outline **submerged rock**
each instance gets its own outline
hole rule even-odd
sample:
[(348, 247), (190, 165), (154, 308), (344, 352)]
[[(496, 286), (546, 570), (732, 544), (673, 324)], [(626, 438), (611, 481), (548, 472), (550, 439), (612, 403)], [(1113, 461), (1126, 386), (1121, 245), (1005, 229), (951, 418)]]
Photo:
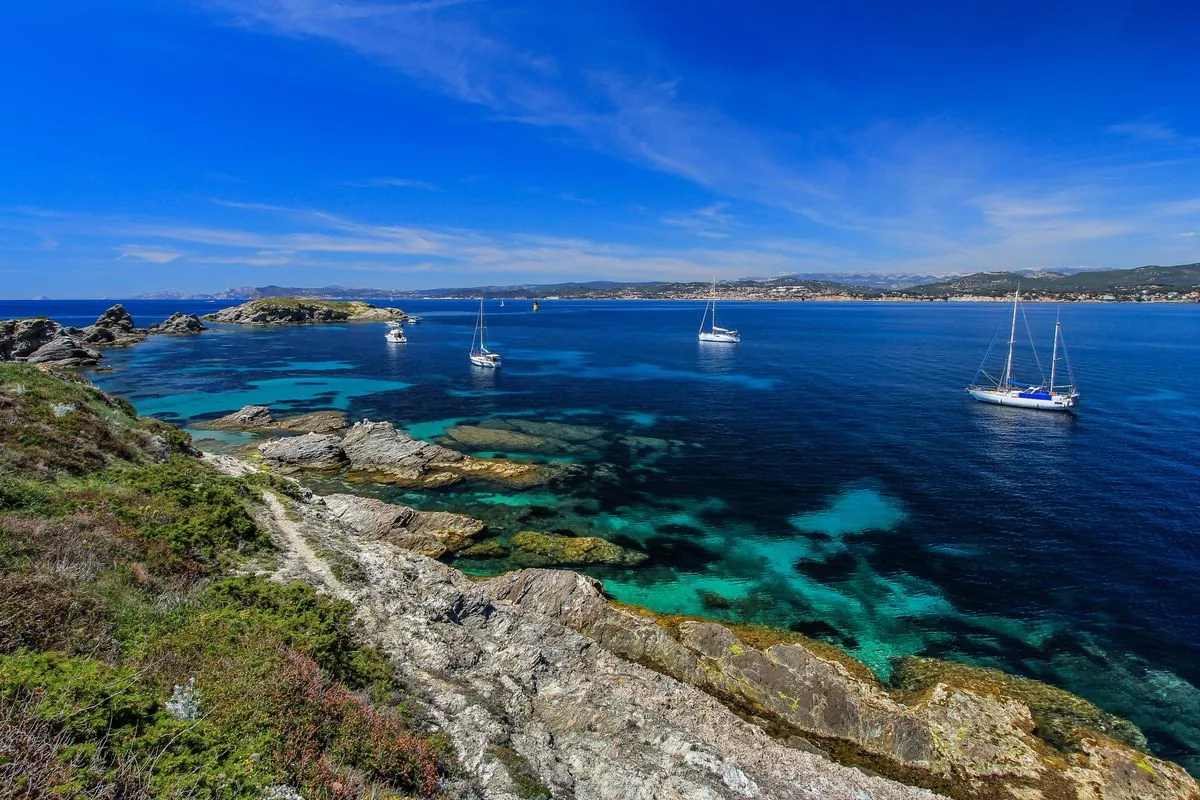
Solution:
[(513, 559), (528, 565), (584, 565), (589, 564), (634, 565), (647, 559), (644, 553), (630, 550), (598, 537), (575, 537), (532, 531), (522, 531), (512, 537), (512, 544), (518, 550)]
[(447, 429), (446, 434), (449, 440), (470, 449), (477, 450), (522, 453), (557, 453), (566, 449), (567, 444), (562, 441), (501, 428), (466, 425), (457, 425)]
[(408, 318), (403, 311), (393, 308), (379, 308), (369, 303), (354, 301), (329, 301), (289, 298), (270, 298), (252, 301), (205, 316), (203, 319), (226, 323), (264, 325), (322, 323), (353, 321), (403, 321)]
[(152, 326), (148, 330), (149, 334), (176, 335), (190, 335), (200, 333), (208, 329), (195, 314), (187, 314), (180, 312), (176, 312), (162, 322)]
[(300, 432), (323, 433), (330, 433), (347, 429), (347, 415), (340, 411), (316, 411), (281, 419), (275, 422), (274, 428), (278, 430)]
[(311, 433), (302, 436), (288, 437), (273, 439), (260, 445), (258, 449), (265, 461), (271, 465), (294, 468), (327, 469), (342, 466), (346, 460), (341, 446), (341, 442), (337, 436)]

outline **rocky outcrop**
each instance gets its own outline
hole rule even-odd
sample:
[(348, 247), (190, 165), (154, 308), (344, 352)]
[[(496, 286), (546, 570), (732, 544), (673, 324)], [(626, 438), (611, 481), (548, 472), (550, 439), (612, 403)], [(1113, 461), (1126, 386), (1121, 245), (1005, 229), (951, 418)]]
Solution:
[(72, 367), (97, 364), (101, 357), (99, 353), (85, 346), (82, 341), (48, 318), (32, 318), (0, 321), (0, 361), (25, 361), (53, 366)]
[(302, 324), (356, 321), (405, 321), (407, 317), (402, 310), (391, 308), (379, 308), (369, 303), (352, 301), (328, 301), (287, 298), (271, 298), (250, 301), (241, 305), (205, 315), (204, 319), (224, 323), (258, 325)]
[(868, 798), (875, 800), (933, 800), (933, 794), (834, 763), (821, 755), (791, 746), (740, 719), (712, 697), (677, 680), (617, 657), (537, 609), (494, 599), (490, 583), (473, 583), (456, 570), (398, 547), (387, 538), (357, 534), (333, 516), (328, 500), (297, 503), (268, 497), (273, 537), (283, 556), (280, 579), (304, 579), (355, 605), (366, 636), (392, 659), (398, 678), (454, 745), (462, 771), (475, 785), (465, 796), (504, 800), (516, 797), (574, 798), (581, 800)]
[(446, 512), (425, 512), (375, 499), (346, 494), (335, 494), (324, 497), (326, 505), (339, 521), (358, 533), (368, 536), (385, 538), (402, 548), (434, 558), (468, 547), (486, 528), (484, 523), (467, 516)]
[(164, 321), (149, 327), (148, 333), (158, 335), (191, 335), (200, 333), (208, 329), (195, 314), (188, 314), (177, 312)]
[(116, 304), (104, 312), (93, 325), (82, 330), (83, 341), (88, 344), (113, 347), (129, 346), (143, 342), (148, 338), (147, 332), (137, 328), (130, 314), (121, 304)]
[(563, 451), (565, 447), (562, 441), (506, 429), (468, 425), (458, 425), (447, 428), (446, 435), (453, 443), (472, 450), (524, 453), (554, 453)]
[(512, 536), (511, 543), (517, 549), (513, 559), (528, 566), (608, 564), (613, 565), (633, 565), (646, 560), (647, 556), (643, 553), (626, 548), (598, 537), (576, 537), (531, 531), (522, 531)]
[(127, 346), (146, 341), (148, 332), (136, 327), (132, 318), (122, 305), (117, 304), (105, 311), (94, 324), (85, 328), (65, 327), (46, 317), (0, 320), (0, 361), (23, 361), (55, 367), (75, 367), (96, 365), (103, 357), (95, 348)]
[(956, 666), (958, 677), (926, 680), (920, 691), (891, 692), (842, 652), (798, 637), (743, 630), (709, 621), (665, 617), (666, 626), (649, 616), (612, 606), (598, 581), (571, 573), (542, 570), (525, 570), (489, 580), (489, 591), (496, 599), (558, 618), (612, 652), (699, 687), (780, 736), (799, 737), (833, 757), (958, 798), (1192, 798), (1200, 796), (1194, 781), (1178, 766), (1152, 758), (1111, 736), (1129, 728), (1079, 698), (1073, 698), (1073, 714), (1087, 706), (1094, 727), (1074, 729), (1068, 740), (1058, 739), (1055, 747), (1040, 736), (1046, 718), (1036, 721), (1029, 695), (979, 677), (988, 671)]
[(338, 436), (311, 433), (301, 436), (272, 439), (260, 445), (258, 449), (264, 461), (273, 466), (287, 468), (330, 469), (342, 466), (346, 460)]
[(273, 430), (304, 433), (330, 433), (342, 430), (347, 427), (346, 413), (338, 411), (317, 411), (280, 419), (274, 417), (269, 407), (258, 405), (249, 405), (218, 419), (198, 424), (200, 428), (223, 430), (267, 431)]

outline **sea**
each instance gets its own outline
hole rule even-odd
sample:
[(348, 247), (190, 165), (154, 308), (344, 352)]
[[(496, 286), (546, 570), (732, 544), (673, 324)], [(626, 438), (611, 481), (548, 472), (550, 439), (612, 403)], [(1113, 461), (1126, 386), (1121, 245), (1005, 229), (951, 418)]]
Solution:
[[(353, 489), (422, 508), (460, 511), (485, 519), (502, 538), (524, 528), (604, 537), (648, 555), (636, 567), (587, 567), (615, 598), (654, 609), (779, 626), (837, 644), (888, 679), (896, 657), (918, 654), (1002, 669), (1065, 688), (1139, 724), (1156, 754), (1200, 771), (1200, 304), (1029, 304), (1018, 326), (1017, 373), (1038, 375), (1026, 332), (1032, 333), (1047, 373), (1055, 315), (1059, 316), (1082, 406), (1072, 416), (982, 405), (963, 392), (1000, 329), (993, 359), (1003, 356), (1009, 310), (998, 303), (722, 303), (720, 324), (741, 330), (739, 345), (698, 343), (702, 302), (544, 300), (536, 313), (528, 301), (487, 302), (489, 344), (505, 358), (500, 371), (476, 369), (467, 360), (478, 303), (432, 299), (398, 303), (425, 321), (407, 327), (408, 344), (388, 344), (378, 323), (250, 329), (221, 326), (199, 337), (166, 337), (105, 355), (105, 371), (86, 372), (99, 386), (133, 402), (140, 412), (188, 427), (250, 404), (268, 404), (277, 415), (342, 408), (354, 419), (388, 420), (432, 442), (460, 423), (560, 422), (576, 443), (563, 453), (484, 452), (485, 456), (570, 461), (578, 473), (555, 487), (516, 491), (481, 483), (426, 491), (358, 485)], [(100, 301), (0, 302), (0, 318), (43, 314), (67, 324), (87, 325), (112, 303)], [(153, 324), (177, 310), (208, 314), (230, 302), (125, 301), (139, 325)], [(200, 447), (229, 450), (251, 443), (251, 436), (192, 429)], [(513, 568), (506, 559), (459, 560), (456, 565), (481, 575)]]

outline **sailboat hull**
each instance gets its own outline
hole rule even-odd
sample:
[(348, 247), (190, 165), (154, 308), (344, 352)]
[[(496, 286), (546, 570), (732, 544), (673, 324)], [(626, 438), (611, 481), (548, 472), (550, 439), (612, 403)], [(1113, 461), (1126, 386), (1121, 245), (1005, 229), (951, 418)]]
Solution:
[(482, 355), (471, 354), (469, 357), (472, 364), (476, 366), (487, 368), (498, 368), (502, 365), (499, 357), (490, 357)]
[(733, 334), (706, 332), (700, 332), (698, 336), (699, 341), (704, 342), (733, 343), (740, 343), (740, 335), (735, 333)]
[(969, 387), (967, 391), (978, 401), (992, 404), (1047, 411), (1070, 412), (1078, 405), (1078, 394), (1071, 394), (1049, 393), (1042, 391), (1033, 392), (1017, 390), (1005, 391), (999, 388), (977, 387)]

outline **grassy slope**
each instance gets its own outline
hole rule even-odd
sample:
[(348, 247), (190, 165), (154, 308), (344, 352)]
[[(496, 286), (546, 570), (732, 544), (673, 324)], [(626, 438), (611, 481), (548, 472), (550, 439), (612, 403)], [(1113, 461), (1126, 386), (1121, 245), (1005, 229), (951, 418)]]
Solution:
[(270, 560), (270, 543), (248, 513), (268, 479), (221, 477), (190, 454), (186, 435), (167, 425), (137, 418), (128, 404), (107, 397), (86, 383), (24, 365), (0, 364), (0, 797), (256, 798), (273, 786), (294, 786), (305, 798), (408, 797), (435, 793), (447, 743), (415, 733), (413, 712), (382, 653), (358, 644), (351, 606), (319, 596), (304, 584), (282, 585), (254, 576), (231, 577), (232, 571)]

